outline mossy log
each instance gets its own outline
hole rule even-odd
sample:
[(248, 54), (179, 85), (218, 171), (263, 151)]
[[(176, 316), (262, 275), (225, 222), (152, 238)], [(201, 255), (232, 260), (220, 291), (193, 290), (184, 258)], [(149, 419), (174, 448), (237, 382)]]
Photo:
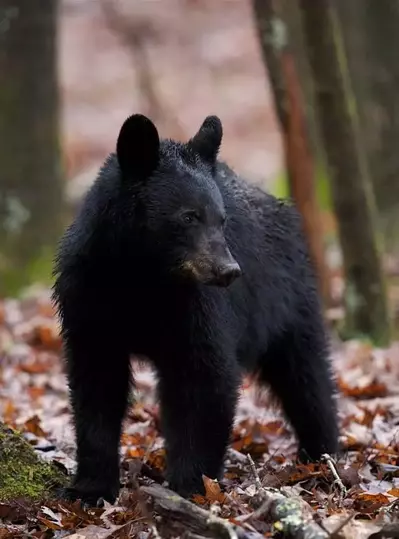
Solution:
[(19, 432), (15, 431), (0, 423), (0, 502), (7, 502), (22, 498), (34, 501), (39, 501), (49, 496), (54, 489), (65, 484), (67, 480), (67, 476), (56, 466), (42, 461), (33, 448), (24, 438)]

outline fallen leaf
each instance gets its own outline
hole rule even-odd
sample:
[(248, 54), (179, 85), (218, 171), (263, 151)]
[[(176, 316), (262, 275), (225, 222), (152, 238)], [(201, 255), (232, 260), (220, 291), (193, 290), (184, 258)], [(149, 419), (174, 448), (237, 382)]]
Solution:
[(23, 426), (25, 430), (39, 437), (44, 437), (47, 435), (46, 434), (43, 430), (40, 425), (40, 420), (38, 416), (34, 415), (25, 422)]
[(357, 399), (369, 399), (379, 397), (385, 397), (388, 392), (387, 388), (385, 384), (380, 382), (374, 381), (368, 385), (363, 387), (350, 387), (343, 381), (339, 377), (338, 381), (339, 387), (344, 396), (351, 397)]
[(374, 513), (382, 507), (391, 503), (389, 499), (386, 495), (382, 494), (374, 494), (362, 493), (358, 494), (354, 502), (354, 509), (359, 512), (367, 514), (370, 513)]
[(204, 475), (202, 476), (205, 488), (205, 498), (211, 503), (219, 502), (221, 504), (225, 503), (226, 495), (222, 492), (219, 484), (217, 480), (214, 480)]
[(23, 363), (19, 366), (19, 370), (31, 374), (43, 374), (49, 372), (53, 364), (49, 361), (44, 361), (36, 360), (28, 363)]

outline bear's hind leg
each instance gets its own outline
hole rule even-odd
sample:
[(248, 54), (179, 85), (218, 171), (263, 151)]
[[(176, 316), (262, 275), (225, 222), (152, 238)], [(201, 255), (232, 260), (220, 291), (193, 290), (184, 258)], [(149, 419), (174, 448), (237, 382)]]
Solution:
[(326, 343), (322, 332), (306, 331), (302, 332), (297, 328), (293, 335), (286, 334), (277, 345), (272, 345), (260, 366), (260, 373), (261, 381), (268, 383), (275, 394), (281, 402), (285, 414), (296, 432), (299, 443), (299, 455), (305, 460), (319, 460), (322, 453), (335, 453), (338, 449), (338, 426), (334, 394), (335, 390), (329, 363)]

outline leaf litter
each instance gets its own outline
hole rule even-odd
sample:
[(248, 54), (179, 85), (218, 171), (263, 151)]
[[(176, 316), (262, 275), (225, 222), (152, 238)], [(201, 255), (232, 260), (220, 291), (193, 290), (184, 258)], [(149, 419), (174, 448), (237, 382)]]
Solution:
[[(121, 492), (116, 504), (94, 509), (83, 508), (78, 503), (68, 503), (53, 499), (39, 503), (19, 500), (0, 503), (0, 539), (18, 537), (87, 539), (181, 537), (255, 537), (271, 537), (279, 533), (279, 523), (259, 501), (260, 491), (283, 493), (287, 500), (300, 498), (324, 536), (334, 538), (399, 536), (399, 477), (399, 344), (395, 343), (388, 349), (376, 349), (362, 342), (335, 343), (332, 356), (339, 389), (338, 401), (343, 451), (336, 462), (328, 459), (307, 465), (297, 463), (295, 459), (297, 446), (293, 432), (268, 392), (257, 388), (250, 379), (244, 379), (232, 439), (226, 457), (224, 478), (220, 483), (204, 476), (205, 496), (195, 495), (192, 500), (195, 506), (209, 512), (209, 531), (193, 535), (189, 524), (166, 517), (154, 506), (140, 488), (164, 484), (165, 450), (159, 427), (159, 409), (155, 397), (155, 377), (148, 367), (133, 360), (136, 381), (135, 396), (126, 418), (121, 443)], [(48, 290), (34, 289), (19, 300), (0, 301), (0, 417), (10, 427), (20, 430), (42, 459), (58, 463), (65, 473), (73, 473), (76, 465), (74, 437), (65, 375), (63, 369), (59, 329)]]

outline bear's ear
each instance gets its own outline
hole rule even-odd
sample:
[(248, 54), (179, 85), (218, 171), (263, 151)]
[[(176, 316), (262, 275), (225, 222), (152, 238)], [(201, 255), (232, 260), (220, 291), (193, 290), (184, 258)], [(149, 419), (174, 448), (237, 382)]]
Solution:
[(188, 144), (191, 149), (196, 152), (206, 161), (212, 164), (216, 161), (217, 155), (221, 144), (223, 133), (222, 125), (220, 119), (216, 116), (207, 116), (196, 135), (191, 139)]
[(159, 152), (160, 142), (157, 129), (151, 120), (145, 116), (140, 114), (136, 114), (127, 118), (122, 126), (117, 140), (116, 151), (118, 160), (122, 173), (133, 177), (139, 180), (145, 179), (153, 172), (157, 165), (159, 160)]

